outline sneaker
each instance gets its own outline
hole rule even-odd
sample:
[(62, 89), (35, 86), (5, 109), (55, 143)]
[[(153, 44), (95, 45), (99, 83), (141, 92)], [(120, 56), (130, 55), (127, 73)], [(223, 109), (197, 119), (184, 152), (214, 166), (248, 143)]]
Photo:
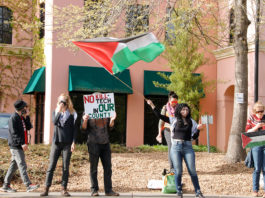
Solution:
[(99, 196), (99, 195), (98, 191), (94, 190), (93, 190), (91, 194), (91, 196)]
[(119, 193), (113, 192), (115, 191), (111, 191), (107, 193), (104, 194), (107, 196), (119, 196)]
[(11, 188), (9, 184), (8, 186), (2, 186), (4, 187), (0, 188), (0, 191), (4, 192), (13, 193), (18, 191), (16, 190)]
[(27, 192), (30, 192), (38, 188), (39, 188), (40, 185), (39, 184), (35, 185), (36, 184), (30, 184), (27, 188)]
[(197, 193), (196, 194), (195, 198), (205, 198), (201, 192)]

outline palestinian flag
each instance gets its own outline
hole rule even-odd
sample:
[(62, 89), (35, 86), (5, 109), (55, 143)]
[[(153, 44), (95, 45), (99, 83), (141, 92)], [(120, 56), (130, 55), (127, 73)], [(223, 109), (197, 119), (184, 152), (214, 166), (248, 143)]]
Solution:
[(246, 132), (241, 134), (242, 140), (242, 144), (243, 148), (252, 148), (252, 147), (265, 145), (265, 130), (261, 131), (255, 132)]
[(140, 35), (123, 39), (120, 39), (108, 37), (89, 39), (81, 41), (72, 42), (88, 54), (108, 71), (112, 74), (115, 74), (122, 71), (130, 66), (136, 62), (142, 60), (146, 62), (151, 62), (165, 50), (164, 45), (159, 42), (153, 33), (148, 33)]

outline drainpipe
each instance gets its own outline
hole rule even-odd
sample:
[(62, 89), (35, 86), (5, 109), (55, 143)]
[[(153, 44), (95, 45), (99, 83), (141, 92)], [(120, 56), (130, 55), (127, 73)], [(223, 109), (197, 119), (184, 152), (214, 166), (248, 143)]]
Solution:
[(254, 75), (254, 102), (257, 102), (258, 100), (258, 96), (259, 96), (258, 92), (259, 72), (259, 31), (260, 13), (260, 0), (256, 0), (256, 18), (255, 35), (255, 65), (254, 70), (255, 68)]

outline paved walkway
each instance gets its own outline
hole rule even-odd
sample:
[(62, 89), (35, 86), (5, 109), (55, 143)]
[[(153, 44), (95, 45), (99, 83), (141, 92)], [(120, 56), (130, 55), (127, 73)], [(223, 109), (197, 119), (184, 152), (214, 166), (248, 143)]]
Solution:
[[(167, 194), (157, 193), (149, 192), (151, 193), (146, 192), (140, 193), (142, 192), (138, 193), (120, 193), (120, 197), (123, 198), (133, 198), (133, 197), (137, 198), (141, 198), (160, 197), (176, 197), (176, 195), (174, 194)], [(17, 198), (28, 198), (39, 197), (40, 193), (38, 192), (32, 192), (28, 193), (26, 192), (6, 193), (0, 192), (0, 197)], [(211, 195), (205, 195), (206, 198), (251, 198), (248, 196), (231, 196)], [(69, 193), (73, 196), (71, 197), (81, 197), (79, 198), (87, 197), (91, 197), (90, 193), (88, 192), (71, 192)], [(60, 194), (60, 192), (51, 192), (48, 197), (61, 197)], [(192, 194), (184, 194), (184, 198), (193, 198), (196, 197)], [(104, 195), (105, 194), (101, 192), (99, 197), (108, 197)]]

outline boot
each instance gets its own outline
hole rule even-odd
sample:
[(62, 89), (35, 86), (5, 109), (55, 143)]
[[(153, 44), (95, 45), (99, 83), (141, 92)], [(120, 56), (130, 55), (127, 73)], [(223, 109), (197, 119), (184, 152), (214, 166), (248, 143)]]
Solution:
[(62, 188), (61, 195), (65, 197), (70, 197), (71, 196), (68, 192), (65, 186), (64, 188), (62, 185)]
[(48, 196), (49, 188), (50, 187), (45, 187), (45, 191), (44, 192), (39, 195), (41, 196)]

